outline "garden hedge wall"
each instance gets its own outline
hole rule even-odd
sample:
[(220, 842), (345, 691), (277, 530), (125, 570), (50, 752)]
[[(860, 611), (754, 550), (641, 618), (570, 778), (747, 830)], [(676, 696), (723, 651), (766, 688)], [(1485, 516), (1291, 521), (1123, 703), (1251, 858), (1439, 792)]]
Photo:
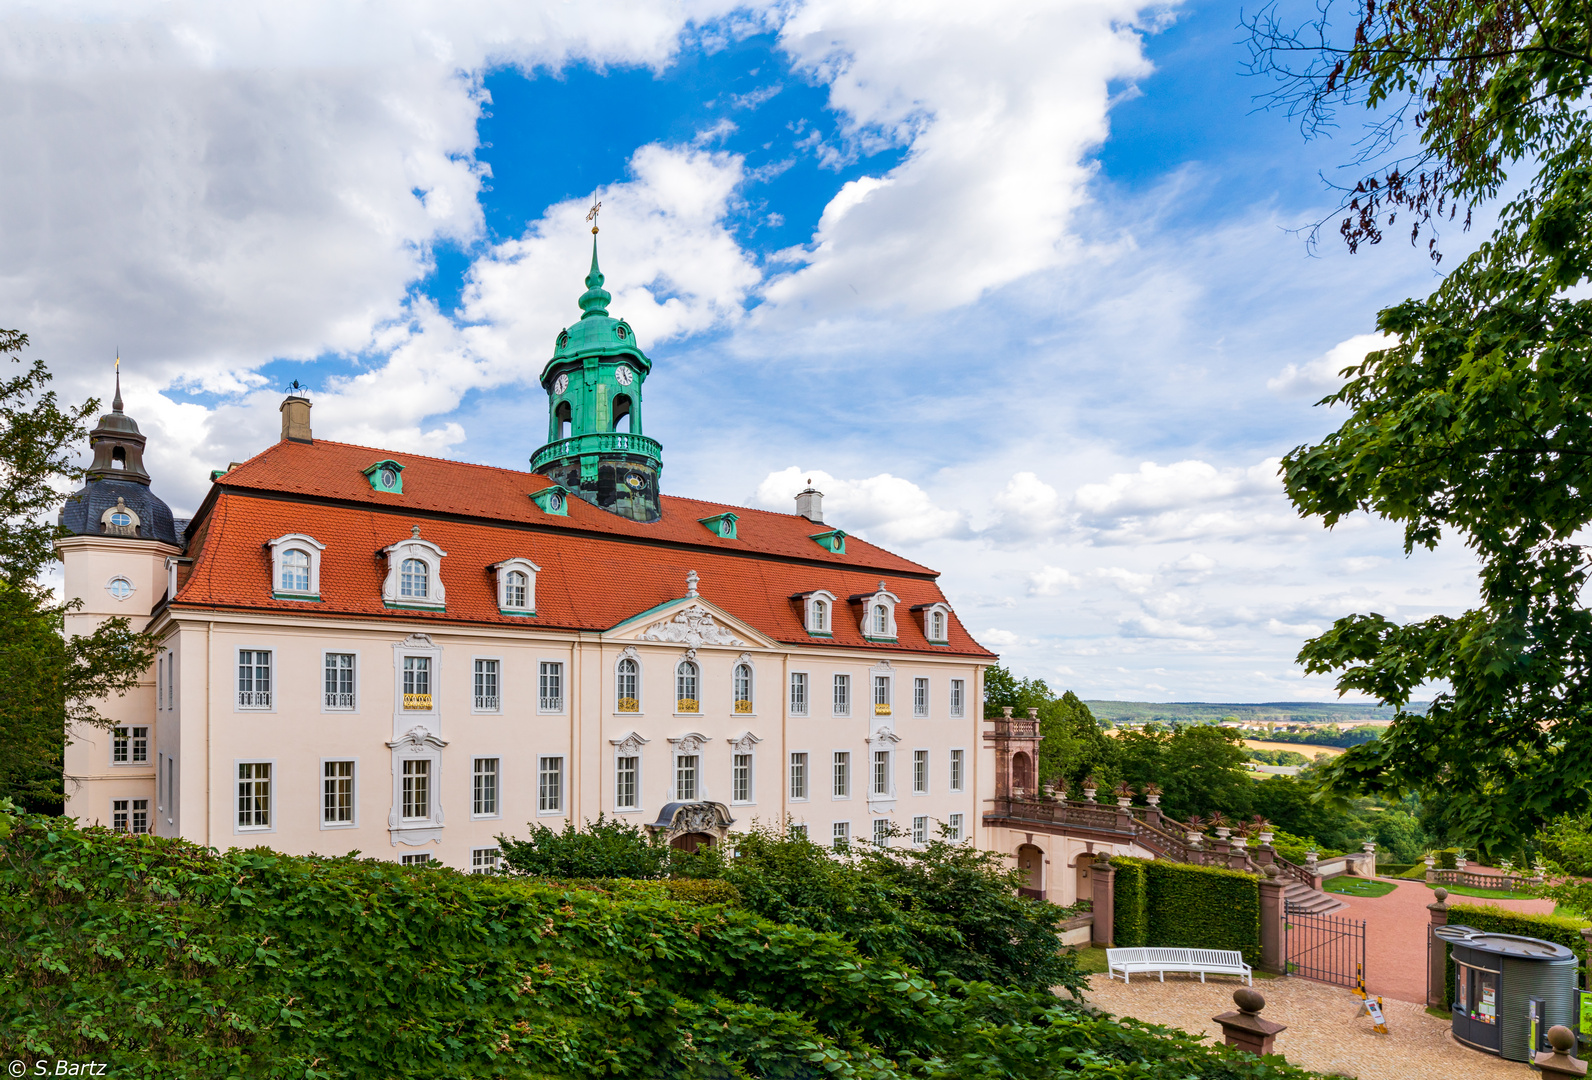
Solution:
[(1111, 864), (1116, 866), (1114, 928), (1115, 944), (1122, 947), (1183, 947), (1233, 950), (1242, 952), (1247, 963), (1260, 963), (1259, 877), (1242, 872), (1156, 860), (1114, 857)]
[[(1587, 944), (1580, 932), (1587, 922), (1560, 916), (1523, 913), (1490, 904), (1449, 904), (1448, 923), (1452, 925), (1466, 925), (1482, 931), (1517, 935), (1550, 941), (1567, 947), (1578, 956), (1578, 986), (1587, 969)], [(1446, 964), (1446, 981), (1448, 1001), (1452, 1002), (1454, 995), (1454, 966), (1450, 951)]]

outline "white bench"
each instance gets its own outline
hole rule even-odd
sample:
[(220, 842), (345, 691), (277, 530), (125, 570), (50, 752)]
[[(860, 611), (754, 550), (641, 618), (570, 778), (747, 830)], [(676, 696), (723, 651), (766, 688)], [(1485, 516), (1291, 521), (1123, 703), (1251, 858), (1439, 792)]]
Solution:
[(1222, 950), (1175, 948), (1147, 948), (1113, 948), (1107, 950), (1108, 976), (1113, 979), (1120, 973), (1126, 985), (1131, 973), (1158, 973), (1163, 983), (1166, 971), (1199, 974), (1202, 984), (1207, 973), (1238, 976), (1252, 986), (1252, 968), (1243, 962), (1241, 952)]

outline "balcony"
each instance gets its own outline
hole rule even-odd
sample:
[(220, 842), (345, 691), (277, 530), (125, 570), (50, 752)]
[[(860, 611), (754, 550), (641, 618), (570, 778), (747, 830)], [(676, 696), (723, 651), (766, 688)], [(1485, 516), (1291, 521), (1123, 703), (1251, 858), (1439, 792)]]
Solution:
[(549, 462), (589, 454), (609, 455), (623, 453), (636, 454), (661, 462), (661, 444), (657, 441), (641, 435), (613, 432), (584, 434), (546, 444), (531, 459), (530, 471), (538, 471)]
[(270, 691), (239, 691), (237, 707), (241, 709), (270, 709), (272, 704)]
[(637, 698), (631, 697), (620, 697), (616, 704), (616, 712), (623, 713), (635, 713), (639, 712), (639, 702)]
[(891, 706), (887, 703), (875, 703), (875, 716), (887, 716), (891, 715)]
[(677, 712), (682, 713), (695, 713), (699, 712), (699, 702), (697, 699), (685, 698), (679, 698), (677, 701)]
[(407, 711), (430, 711), (432, 707), (432, 695), (428, 693), (403, 693), (403, 709)]
[(735, 712), (739, 714), (749, 714), (753, 712), (753, 705), (752, 701), (745, 699), (740, 699), (735, 702)]
[(473, 706), (476, 711), (487, 711), (494, 712), (499, 710), (500, 704), (500, 700), (497, 696), (477, 695), (473, 700)]
[(563, 699), (560, 697), (550, 697), (544, 696), (539, 698), (539, 710), (543, 712), (563, 712)]

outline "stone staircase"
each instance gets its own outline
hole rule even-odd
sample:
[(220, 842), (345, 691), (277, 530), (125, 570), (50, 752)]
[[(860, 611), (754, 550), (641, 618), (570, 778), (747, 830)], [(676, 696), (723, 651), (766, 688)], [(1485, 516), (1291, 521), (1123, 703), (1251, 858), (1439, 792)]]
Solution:
[(1335, 895), (1313, 889), (1298, 881), (1290, 881), (1284, 891), (1284, 902), (1296, 910), (1311, 914), (1329, 914), (1347, 906), (1345, 902)]

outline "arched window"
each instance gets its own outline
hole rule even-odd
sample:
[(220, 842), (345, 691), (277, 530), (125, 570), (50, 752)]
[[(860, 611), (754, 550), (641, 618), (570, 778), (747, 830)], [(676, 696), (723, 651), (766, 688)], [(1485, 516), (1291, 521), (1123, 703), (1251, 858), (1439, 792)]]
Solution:
[(310, 588), (310, 555), (299, 549), (290, 549), (283, 553), (281, 564), (281, 590), (285, 592), (308, 592)]
[(126, 528), (132, 524), (132, 518), (128, 513), (119, 511), (112, 514), (109, 519), (111, 524), (119, 528)]
[(816, 632), (827, 632), (829, 628), (829, 610), (827, 601), (820, 599), (814, 601), (812, 607), (812, 630)]
[(125, 469), (127, 456), (125, 448), (118, 446), (113, 449), (111, 465), (115, 469)]
[(932, 616), (931, 625), (931, 638), (936, 641), (940, 641), (945, 640), (945, 618), (943, 612), (934, 612)]
[(571, 404), (567, 401), (562, 401), (555, 408), (555, 421), (557, 425), (556, 439), (570, 438), (572, 432), (572, 415)]
[(753, 713), (752, 686), (752, 670), (749, 664), (742, 663), (735, 666), (733, 674), (733, 684), (735, 703), (735, 712), (740, 713)]
[(510, 608), (526, 608), (526, 589), (527, 579), (524, 573), (517, 571), (511, 571), (507, 576), (505, 582), (505, 602), (503, 606)]
[(875, 636), (883, 637), (888, 634), (888, 611), (884, 604), (875, 605), (873, 620), (873, 632)]
[(407, 598), (426, 598), (429, 594), (429, 568), (422, 559), (407, 559), (402, 562), (400, 573), (400, 596)]
[(698, 695), (699, 683), (699, 669), (694, 662), (687, 660), (681, 662), (676, 669), (677, 681), (677, 712), (686, 713), (695, 713), (700, 711), (700, 704)]
[(1015, 793), (1026, 793), (1033, 787), (1031, 759), (1027, 753), (1020, 751), (1013, 755), (1012, 762), (1012, 785)]
[(625, 657), (617, 664), (616, 695), (616, 712), (631, 713), (639, 712), (639, 674), (637, 661)]
[(627, 433), (632, 430), (631, 420), (632, 400), (628, 395), (620, 394), (613, 400), (613, 431)]

